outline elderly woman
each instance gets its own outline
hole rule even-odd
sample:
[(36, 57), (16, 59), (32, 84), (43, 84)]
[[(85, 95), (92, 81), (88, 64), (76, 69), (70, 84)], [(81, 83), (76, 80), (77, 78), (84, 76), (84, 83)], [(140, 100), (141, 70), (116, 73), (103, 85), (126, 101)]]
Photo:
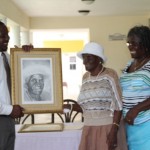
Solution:
[(150, 29), (146, 26), (136, 26), (132, 28), (131, 28), (127, 36), (127, 45), (130, 52), (131, 56), (133, 59), (129, 62), (125, 68), (121, 77), (120, 80), (123, 92), (123, 115), (125, 119), (126, 123), (127, 138), (128, 146), (129, 150), (149, 150), (150, 148)]
[(122, 143), (117, 142), (117, 138), (118, 130), (120, 126), (120, 122), (122, 111), (121, 91), (117, 74), (113, 69), (107, 68), (102, 65), (107, 60), (103, 53), (103, 48), (99, 44), (94, 42), (89, 42), (91, 43), (86, 44), (83, 50), (77, 54), (78, 56), (83, 59), (83, 63), (87, 72), (83, 76), (83, 80), (81, 90), (78, 98), (78, 102), (83, 109), (84, 121), (84, 125), (79, 150), (126, 150), (125, 139), (125, 135), (120, 135), (122, 136), (120, 140)]
[(24, 88), (23, 93), (24, 97), (24, 102), (29, 103), (36, 102), (38, 103), (44, 101), (50, 101), (52, 100), (51, 83), (51, 74), (49, 70), (49, 68), (47, 64), (47, 61), (43, 60), (42, 62), (39, 60), (24, 60), (23, 63), (24, 68), (23, 69), (23, 75), (24, 83), (23, 81)]

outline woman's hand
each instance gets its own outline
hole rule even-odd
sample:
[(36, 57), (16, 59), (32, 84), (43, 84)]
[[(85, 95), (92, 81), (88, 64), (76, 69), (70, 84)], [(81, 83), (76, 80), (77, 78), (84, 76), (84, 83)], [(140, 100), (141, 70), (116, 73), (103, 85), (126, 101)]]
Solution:
[(108, 134), (107, 138), (108, 150), (115, 150), (115, 149), (117, 146), (117, 137), (118, 127), (116, 125), (112, 125), (112, 127), (109, 134)]
[(108, 150), (115, 150), (117, 146), (117, 134), (119, 126), (120, 118), (121, 120), (122, 111), (115, 110), (114, 112), (113, 123), (110, 131), (107, 137)]
[(149, 110), (150, 108), (150, 98), (148, 98), (142, 102), (139, 103), (132, 108), (128, 111), (125, 118), (125, 122), (131, 125), (135, 124), (134, 123), (135, 118), (136, 118), (139, 113), (139, 112)]
[(138, 109), (137, 109), (133, 107), (134, 108), (132, 108), (128, 111), (124, 120), (126, 120), (124, 121), (130, 125), (133, 125), (134, 123), (134, 121), (137, 116), (139, 112)]

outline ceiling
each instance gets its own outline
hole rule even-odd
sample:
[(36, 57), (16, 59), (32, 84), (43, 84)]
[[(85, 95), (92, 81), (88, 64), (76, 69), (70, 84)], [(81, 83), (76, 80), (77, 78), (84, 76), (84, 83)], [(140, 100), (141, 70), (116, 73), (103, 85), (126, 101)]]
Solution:
[(90, 4), (86, 4), (84, 3), (80, 0), (10, 0), (20, 9), (26, 14), (30, 17), (44, 17), (63, 16), (83, 16), (77, 12), (79, 11), (77, 10), (90, 10), (90, 12), (87, 16), (109, 16), (116, 15), (114, 16), (125, 15), (150, 15), (150, 0), (95, 0), (94, 3)]

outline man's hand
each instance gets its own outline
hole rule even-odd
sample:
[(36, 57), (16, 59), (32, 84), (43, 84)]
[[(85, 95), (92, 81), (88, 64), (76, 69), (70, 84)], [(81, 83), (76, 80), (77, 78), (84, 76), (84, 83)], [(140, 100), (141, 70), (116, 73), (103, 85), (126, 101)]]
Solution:
[(22, 48), (24, 51), (28, 52), (32, 50), (34, 48), (32, 44), (28, 45), (23, 45)]
[[(29, 52), (35, 47), (31, 44), (29, 45), (23, 45), (22, 48), (25, 52)], [(20, 48), (16, 45), (14, 45), (15, 48)]]
[(23, 108), (19, 105), (13, 105), (13, 107), (12, 111), (10, 115), (12, 118), (19, 118), (24, 116), (23, 112), (24, 108)]

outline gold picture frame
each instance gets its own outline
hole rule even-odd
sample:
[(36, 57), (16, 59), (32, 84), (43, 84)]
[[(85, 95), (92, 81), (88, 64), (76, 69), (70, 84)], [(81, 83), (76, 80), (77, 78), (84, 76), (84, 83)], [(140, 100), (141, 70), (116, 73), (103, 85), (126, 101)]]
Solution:
[[(25, 52), (20, 48), (11, 48), (10, 52), (11, 66), (11, 79), (12, 83), (11, 88), (12, 104), (18, 104), (24, 108), (24, 113), (28, 114), (45, 113), (58, 112), (62, 112), (63, 108), (63, 100), (62, 79), (62, 74), (61, 53), (61, 49), (59, 48), (35, 48), (29, 52)], [(40, 84), (37, 86), (38, 82)]]

